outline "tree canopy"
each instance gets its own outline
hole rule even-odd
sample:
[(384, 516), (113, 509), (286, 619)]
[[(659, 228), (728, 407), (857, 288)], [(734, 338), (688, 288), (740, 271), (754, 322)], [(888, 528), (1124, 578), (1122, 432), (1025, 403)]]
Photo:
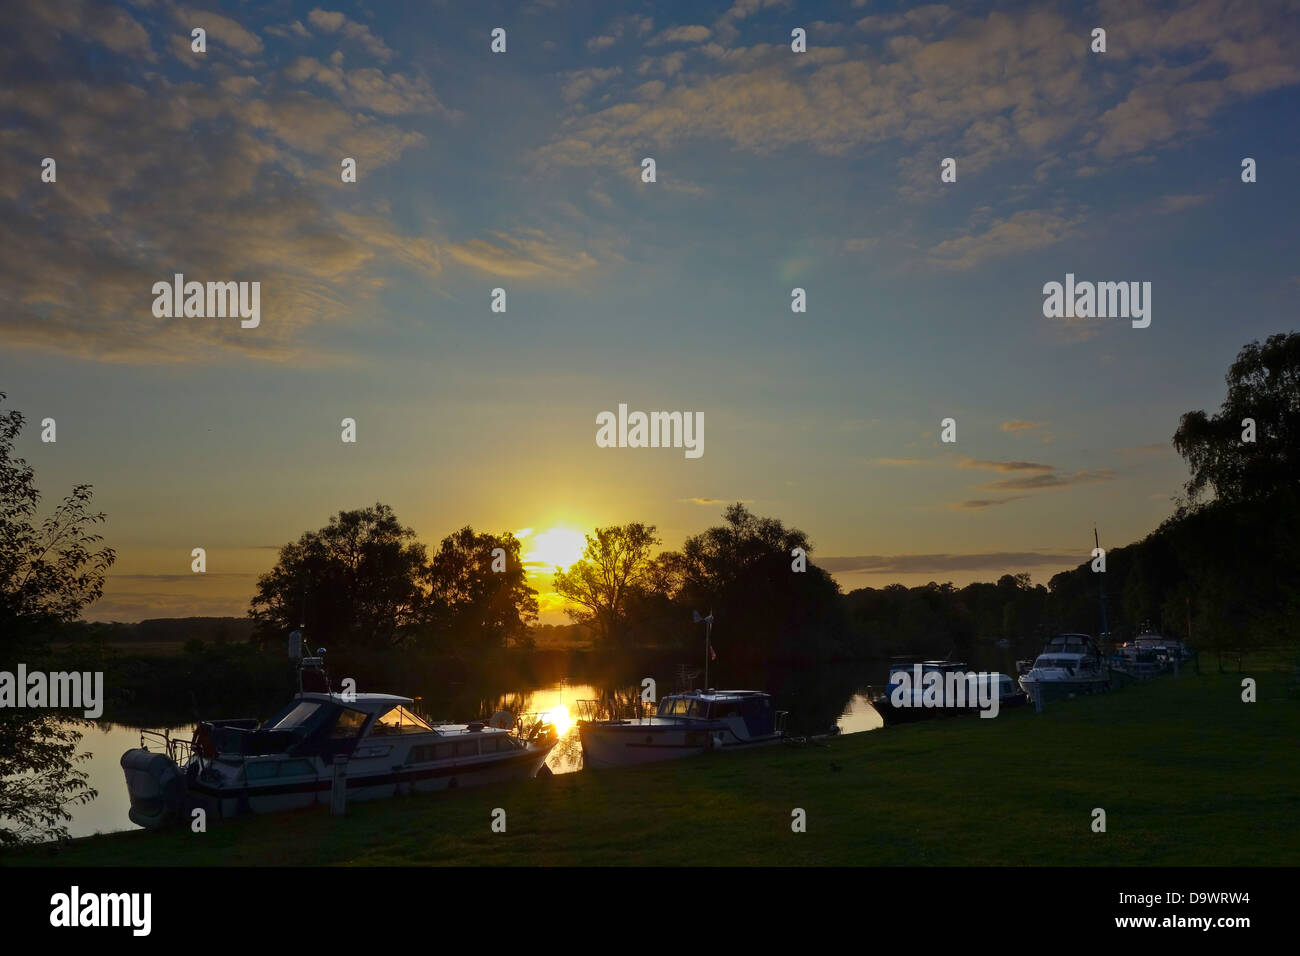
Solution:
[[(1300, 332), (1272, 334), (1262, 345), (1257, 340), (1243, 347), (1226, 376), (1228, 390), (1219, 412), (1210, 417), (1202, 410), (1185, 412), (1173, 437), (1174, 446), (1187, 461), (1192, 474), (1185, 488), (1192, 501), (1209, 489), (1221, 500), (1238, 500), (1262, 497), (1285, 485), (1300, 482)], [(1254, 441), (1243, 440), (1248, 418), (1254, 422)]]
[[(83, 610), (102, 595), (106, 574), (116, 555), (92, 529), (106, 520), (104, 513), (91, 511), (91, 485), (77, 485), (47, 517), (37, 520), (40, 499), (33, 468), (14, 454), (14, 443), (26, 422), (21, 413), (12, 409), (0, 413), (0, 628), (7, 660), (39, 669), (48, 655), (45, 636), (51, 628), (77, 620)], [(87, 774), (75, 766), (90, 755), (77, 753), (86, 721), (55, 711), (20, 710), (0, 707), (0, 846), (27, 841), (38, 842), (67, 835), (68, 806), (93, 800), (96, 793), (87, 783)]]

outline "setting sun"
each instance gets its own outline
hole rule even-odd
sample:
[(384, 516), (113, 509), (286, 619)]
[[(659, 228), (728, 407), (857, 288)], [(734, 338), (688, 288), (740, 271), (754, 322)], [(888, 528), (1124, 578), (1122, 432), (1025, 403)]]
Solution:
[(552, 528), (535, 536), (524, 556), (526, 561), (540, 563), (548, 569), (568, 567), (580, 558), (585, 547), (585, 536), (579, 532), (562, 528)]
[(542, 719), (553, 724), (559, 736), (564, 736), (573, 725), (573, 720), (566, 705), (562, 703), (542, 714)]

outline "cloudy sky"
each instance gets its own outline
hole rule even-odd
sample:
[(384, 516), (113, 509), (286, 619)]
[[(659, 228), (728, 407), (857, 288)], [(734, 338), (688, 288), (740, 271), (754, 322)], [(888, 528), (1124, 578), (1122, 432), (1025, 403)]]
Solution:
[[(58, 442), (42, 443), (34, 423), (19, 444), (50, 504), (75, 482), (93, 482), (119, 561), (94, 619), (240, 613), (278, 547), (341, 510), (385, 501), (430, 544), (462, 525), (532, 537), (637, 519), (657, 524), (668, 546), (705, 527), (734, 499), (803, 529), (844, 586), (977, 580), (1025, 570), (1041, 581), (1088, 556), (1094, 521), (1110, 546), (1141, 538), (1169, 513), (1186, 471), (1168, 443), (1183, 410), (1218, 407), (1226, 369), (1244, 342), (1296, 327), (1300, 24), (1296, 3), (1133, 0), (1025, 5), (731, 2), (390, 4), (27, 1), (8, 5), (0, 56), (0, 387), (31, 422), (55, 418)], [(597, 448), (595, 415), (618, 407), (704, 412), (704, 451)], [(1079, 280), (1152, 282), (1151, 323), (1044, 318), (1043, 283)], [(155, 318), (152, 285), (181, 272), (189, 280), (261, 282), (261, 325), (214, 317)], [(191, 548), (207, 548), (208, 574), (190, 573)], [(357, 443), (340, 441), (342, 418), (357, 420)], [(341, 182), (342, 158), (357, 160), (357, 183)], [(957, 182), (939, 181), (943, 158), (956, 158)], [(1258, 182), (1241, 182), (1242, 158), (1256, 159)], [(806, 289), (807, 313), (791, 312), (792, 288)], [(1094, 27), (1106, 29), (1106, 53), (1089, 51)], [(945, 417), (956, 419), (957, 442), (939, 441)], [(495, 287), (507, 290), (507, 312), (489, 309)], [(807, 53), (791, 51), (793, 28), (806, 30)], [(506, 53), (489, 49), (495, 27), (506, 29)], [(57, 181), (41, 181), (43, 158), (56, 159)], [(193, 28), (206, 30), (206, 53), (191, 50)], [(642, 182), (643, 158), (655, 159), (657, 182)]]

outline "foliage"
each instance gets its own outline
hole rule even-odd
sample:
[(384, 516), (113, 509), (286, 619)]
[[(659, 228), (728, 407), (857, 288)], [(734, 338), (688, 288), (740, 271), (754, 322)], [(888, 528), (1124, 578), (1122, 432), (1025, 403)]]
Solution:
[(655, 572), (659, 570), (650, 551), (659, 542), (655, 526), (635, 522), (626, 525), (598, 528), (587, 537), (582, 557), (566, 570), (557, 569), (554, 578), (554, 590), (571, 602), (568, 613), (575, 622), (592, 626), (601, 641), (611, 644), (623, 644), (628, 636), (629, 606), (647, 596), (658, 579)]
[[(91, 486), (78, 484), (47, 518), (36, 520), (40, 499), (31, 465), (13, 455), (14, 444), (26, 420), (13, 409), (0, 414), (0, 625), (6, 669), (21, 662), (39, 670), (47, 652), (44, 636), (47, 631), (75, 620), (83, 610), (102, 595), (106, 573), (116, 555), (91, 528), (105, 520), (104, 514), (91, 511)], [(65, 837), (70, 805), (87, 802), (97, 795), (86, 783), (87, 775), (75, 766), (86, 757), (76, 753), (85, 723), (52, 711), (37, 712), (5, 708), (0, 709), (0, 821), (0, 845)]]

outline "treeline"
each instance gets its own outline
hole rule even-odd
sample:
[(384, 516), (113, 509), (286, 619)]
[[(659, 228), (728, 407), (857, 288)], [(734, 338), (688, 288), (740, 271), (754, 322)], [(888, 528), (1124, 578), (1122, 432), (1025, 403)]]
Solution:
[(1227, 394), (1217, 414), (1194, 411), (1184, 414), (1171, 441), (1191, 469), (1185, 498), (1173, 514), (1143, 540), (1106, 552), (1104, 572), (1093, 570), (1092, 560), (1054, 576), (1046, 587), (1030, 585), (1027, 577), (1004, 576), (995, 584), (973, 584), (959, 590), (948, 585), (856, 591), (846, 596), (854, 632), (864, 647), (873, 644), (880, 653), (953, 653), (966, 657), (985, 640), (1006, 639), (1013, 649), (1028, 654), (1037, 639), (1066, 630), (1098, 635), (1105, 630), (1114, 642), (1135, 636), (1148, 627), (1167, 636), (1189, 639), (1199, 650), (1235, 655), (1265, 648), (1295, 648), (1300, 639), (1300, 334), (1292, 332), (1245, 345), (1227, 373)]
[(1051, 578), (1051, 605), (1060, 627), (1096, 632), (1099, 579), (1104, 582), (1110, 631), (1116, 641), (1135, 635), (1148, 626), (1167, 636), (1189, 639), (1199, 650), (1237, 654), (1264, 648), (1294, 646), (1300, 638), (1300, 499), (1293, 488), (1281, 488), (1270, 494), (1237, 501), (1220, 499), (1197, 507), (1183, 507), (1142, 541), (1107, 552), (1104, 576), (1093, 572), (1089, 563)]
[(159, 643), (196, 641), (205, 644), (235, 644), (248, 642), (254, 633), (255, 623), (248, 618), (228, 617), (149, 618), (135, 623), (77, 621), (53, 627), (47, 632), (51, 640), (83, 643), (100, 640), (110, 643)]

